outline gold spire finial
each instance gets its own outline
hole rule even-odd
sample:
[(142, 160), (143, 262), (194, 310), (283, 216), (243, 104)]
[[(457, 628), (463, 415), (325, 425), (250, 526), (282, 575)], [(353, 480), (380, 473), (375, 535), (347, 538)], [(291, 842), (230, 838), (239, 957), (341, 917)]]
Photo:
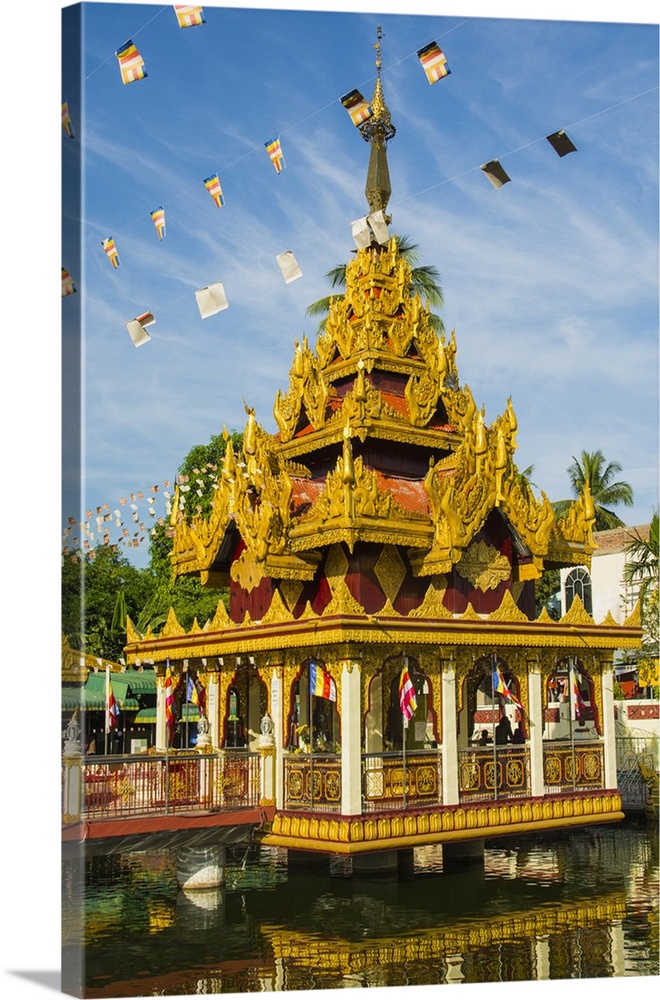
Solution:
[(376, 60), (377, 78), (371, 103), (372, 115), (359, 126), (362, 137), (371, 145), (371, 151), (365, 192), (371, 213), (380, 209), (385, 210), (391, 193), (386, 151), (387, 142), (394, 137), (396, 130), (391, 121), (391, 116), (384, 99), (381, 81), (381, 70), (382, 66), (381, 51), (382, 28), (377, 26), (377, 40), (373, 46), (376, 51)]

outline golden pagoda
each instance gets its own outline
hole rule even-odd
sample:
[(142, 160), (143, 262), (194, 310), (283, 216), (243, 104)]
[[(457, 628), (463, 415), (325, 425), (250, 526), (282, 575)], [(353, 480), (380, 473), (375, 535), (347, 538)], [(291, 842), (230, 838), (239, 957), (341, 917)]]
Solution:
[[(639, 615), (618, 626), (610, 615), (597, 624), (578, 600), (559, 622), (535, 613), (535, 583), (548, 568), (591, 563), (595, 510), (588, 488), (560, 520), (544, 492), (538, 499), (515, 463), (517, 420), (510, 398), (499, 417), (489, 421), (458, 374), (456, 333), (436, 335), (428, 305), (413, 290), (411, 270), (393, 234), (378, 240), (372, 229), (370, 244), (360, 247), (346, 267), (346, 293), (334, 298), (315, 346), (296, 342), (287, 390), (277, 392), (273, 412), (279, 432), (267, 433), (249, 408), (241, 450), (226, 435), (226, 452), (210, 515), (188, 517), (173, 503), (173, 574), (197, 574), (203, 584), (230, 590), (211, 621), (185, 632), (172, 611), (160, 634), (139, 635), (128, 622), (127, 662), (153, 662), (162, 687), (167, 662), (172, 672), (193, 672), (206, 689), (211, 745), (224, 753), (258, 752), (270, 738), (263, 765), (271, 770), (262, 801), (275, 809), (265, 840), (294, 849), (358, 856), (434, 842), (453, 843), (491, 835), (621, 819), (621, 800), (617, 791), (612, 698), (614, 650), (640, 645)], [(370, 213), (388, 226), (389, 177), (386, 148), (394, 132), (381, 83), (379, 31), (372, 115), (360, 128), (371, 149), (366, 191)], [(523, 743), (497, 743), (498, 724), (504, 718), (519, 726)], [(414, 709), (408, 719), (398, 688), (406, 675), (412, 684)], [(168, 738), (161, 718), (159, 746)]]

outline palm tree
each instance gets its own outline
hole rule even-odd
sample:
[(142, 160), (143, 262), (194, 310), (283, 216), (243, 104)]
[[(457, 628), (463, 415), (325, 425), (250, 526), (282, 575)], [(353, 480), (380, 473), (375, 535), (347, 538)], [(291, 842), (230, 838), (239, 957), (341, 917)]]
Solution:
[[(582, 494), (585, 484), (589, 485), (594, 504), (596, 515), (595, 530), (605, 530), (623, 526), (624, 522), (609, 508), (619, 505), (633, 506), (633, 489), (626, 481), (616, 481), (616, 476), (623, 470), (619, 462), (607, 462), (601, 451), (588, 452), (583, 450), (579, 459), (572, 455), (573, 460), (567, 471), (575, 499)], [(573, 500), (559, 500), (552, 505), (558, 518), (564, 514)]]
[(637, 528), (629, 534), (630, 542), (625, 546), (626, 558), (626, 564), (624, 568), (623, 579), (626, 584), (639, 583), (639, 597), (643, 604), (649, 589), (658, 586), (659, 560), (659, 535), (658, 512), (657, 509), (652, 515), (647, 538), (643, 537)]
[[(419, 265), (418, 246), (405, 236), (399, 236), (397, 240), (398, 250), (412, 269), (412, 280), (411, 295), (418, 294), (433, 307), (442, 306), (444, 301), (442, 289), (439, 283), (440, 274), (433, 265)], [(321, 316), (318, 328), (321, 332), (325, 327), (325, 322), (329, 311), (331, 296), (326, 296), (311, 304), (305, 314), (311, 317)], [(332, 269), (325, 274), (334, 289), (346, 289), (346, 263)], [(433, 329), (439, 334), (444, 332), (444, 325), (441, 318), (431, 312), (430, 318)]]

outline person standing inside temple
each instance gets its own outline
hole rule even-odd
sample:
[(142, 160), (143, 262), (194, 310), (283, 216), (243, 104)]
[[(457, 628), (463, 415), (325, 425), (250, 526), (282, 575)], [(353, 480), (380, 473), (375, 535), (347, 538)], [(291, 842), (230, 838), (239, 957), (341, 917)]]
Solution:
[(519, 722), (514, 733), (513, 734), (511, 742), (514, 744), (524, 744), (526, 740), (524, 732), (522, 728), (522, 724), (523, 723)]
[(510, 742), (513, 742), (513, 737), (511, 725), (508, 716), (504, 715), (495, 728), (495, 745), (505, 745)]

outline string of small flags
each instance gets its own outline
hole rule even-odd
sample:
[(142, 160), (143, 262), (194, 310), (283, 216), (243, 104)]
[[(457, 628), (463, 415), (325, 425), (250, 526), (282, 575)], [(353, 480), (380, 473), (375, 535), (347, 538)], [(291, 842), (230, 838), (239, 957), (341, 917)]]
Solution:
[[(63, 533), (62, 554), (76, 560), (81, 552), (93, 558), (96, 545), (136, 548), (163, 526), (168, 533), (174, 531), (169, 522), (171, 517), (173, 496), (169, 479), (159, 484), (150, 485), (146, 490), (137, 490), (122, 497), (113, 505), (105, 503), (85, 511), (85, 520), (78, 523), (74, 517), (69, 517)], [(195, 513), (201, 513), (200, 498), (218, 486), (218, 465), (208, 462), (203, 468), (193, 468), (192, 476), (178, 475), (175, 482), (178, 488), (177, 513), (178, 522), (182, 520), (188, 507)], [(127, 518), (139, 527), (132, 533), (126, 523)], [(144, 510), (146, 504), (146, 518)]]

